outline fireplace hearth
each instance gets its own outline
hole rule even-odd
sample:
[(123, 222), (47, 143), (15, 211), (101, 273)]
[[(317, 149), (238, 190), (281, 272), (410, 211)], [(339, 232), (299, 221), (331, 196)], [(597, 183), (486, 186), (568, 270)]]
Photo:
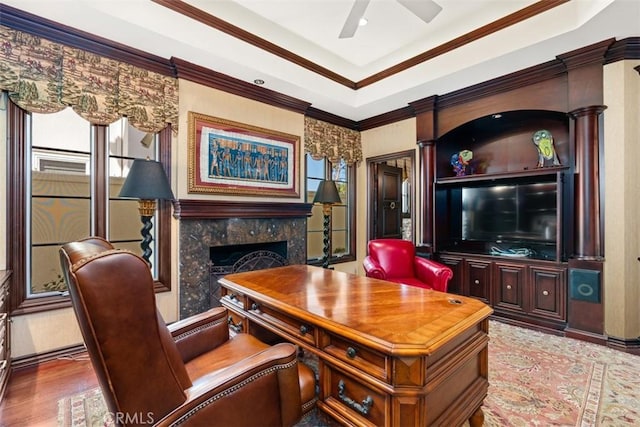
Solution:
[(179, 220), (179, 295), (180, 319), (206, 311), (213, 306), (219, 306), (220, 286), (212, 275), (228, 274), (229, 267), (222, 266), (222, 261), (216, 257), (227, 258), (223, 263), (235, 265), (245, 271), (279, 265), (305, 264), (307, 255), (306, 244), (307, 217), (310, 213), (311, 205), (298, 203), (255, 203), (251, 204), (236, 202), (181, 200), (174, 215)]

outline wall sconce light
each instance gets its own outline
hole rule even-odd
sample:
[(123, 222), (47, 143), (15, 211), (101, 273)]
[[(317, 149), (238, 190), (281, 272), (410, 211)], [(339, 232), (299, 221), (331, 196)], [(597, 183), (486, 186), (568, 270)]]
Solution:
[(169, 182), (161, 163), (148, 159), (135, 159), (119, 194), (119, 197), (139, 199), (139, 211), (143, 225), (141, 231), (142, 239), (141, 246), (143, 254), (142, 256), (151, 267), (150, 257), (152, 252), (149, 247), (153, 239), (150, 232), (152, 228), (152, 224), (151, 220), (156, 209), (156, 200), (173, 200), (174, 198)]
[(335, 182), (331, 180), (324, 180), (319, 183), (313, 202), (315, 204), (323, 204), (323, 210), (324, 221), (323, 226), (323, 268), (328, 268), (329, 264), (330, 232), (330, 225), (331, 207), (333, 204), (340, 203), (341, 201)]

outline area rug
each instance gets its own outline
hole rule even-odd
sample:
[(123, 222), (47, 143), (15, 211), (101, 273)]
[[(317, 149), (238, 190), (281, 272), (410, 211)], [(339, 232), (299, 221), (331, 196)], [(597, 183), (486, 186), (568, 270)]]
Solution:
[[(485, 427), (511, 426), (516, 427), (556, 426), (579, 427), (595, 426), (609, 427), (640, 426), (640, 356), (631, 355), (602, 346), (573, 339), (559, 337), (491, 320), (489, 328), (489, 391), (484, 403)], [(59, 400), (58, 427), (112, 427), (113, 421), (107, 412), (99, 389), (94, 389)], [(299, 427), (324, 427), (334, 425), (325, 415), (314, 412), (300, 422)]]

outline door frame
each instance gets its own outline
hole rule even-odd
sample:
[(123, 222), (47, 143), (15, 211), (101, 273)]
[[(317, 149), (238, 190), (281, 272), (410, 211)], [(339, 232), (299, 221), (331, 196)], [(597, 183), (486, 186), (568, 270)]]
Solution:
[(376, 173), (378, 164), (388, 164), (388, 162), (401, 159), (408, 159), (410, 167), (410, 172), (408, 175), (410, 183), (410, 198), (411, 234), (411, 241), (415, 243), (416, 232), (415, 228), (416, 224), (416, 185), (416, 154), (415, 150), (412, 149), (366, 158), (367, 177), (367, 182), (366, 186), (367, 190), (367, 242), (376, 234), (375, 230), (374, 221), (376, 217), (376, 208), (375, 203), (377, 199), (377, 178)]

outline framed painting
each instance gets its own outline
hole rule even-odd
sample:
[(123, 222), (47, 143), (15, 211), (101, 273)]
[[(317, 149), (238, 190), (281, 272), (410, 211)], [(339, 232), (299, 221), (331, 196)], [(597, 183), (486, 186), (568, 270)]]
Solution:
[(300, 137), (298, 136), (192, 112), (188, 112), (188, 193), (221, 193), (235, 195), (290, 197), (299, 197), (299, 153)]

